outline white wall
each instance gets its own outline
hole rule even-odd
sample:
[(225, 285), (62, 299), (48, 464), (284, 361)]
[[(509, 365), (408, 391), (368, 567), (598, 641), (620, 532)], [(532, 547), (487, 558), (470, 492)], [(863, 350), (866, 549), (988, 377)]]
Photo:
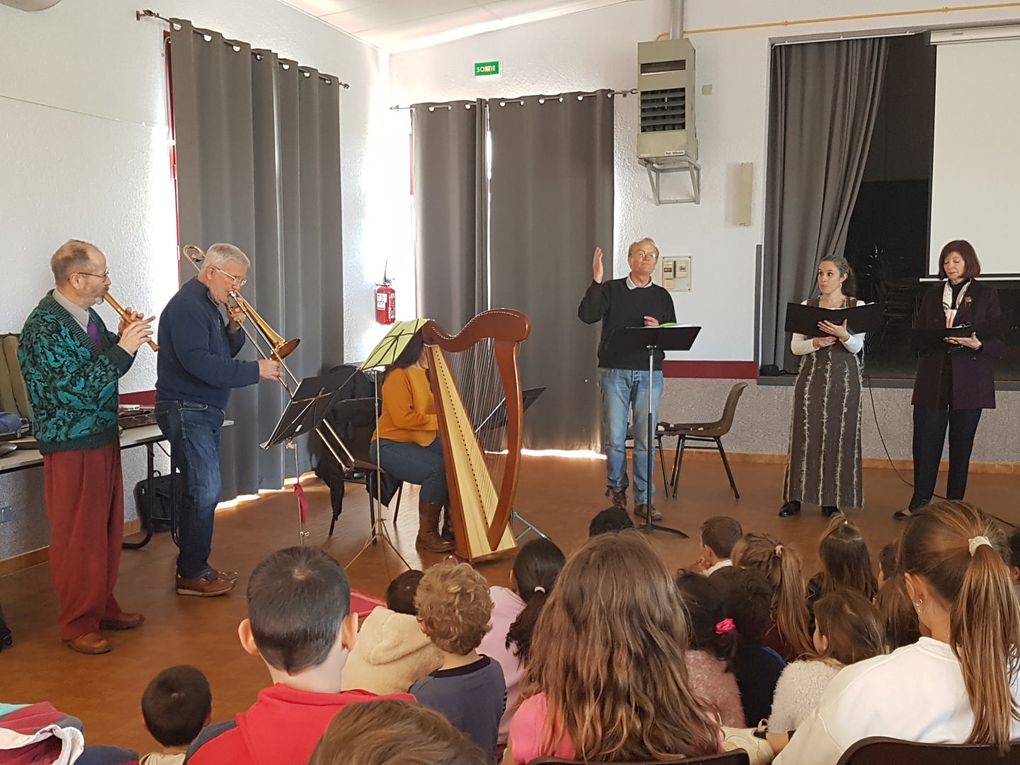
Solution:
[[(46, 260), (59, 244), (71, 236), (91, 240), (107, 253), (113, 278), (111, 293), (124, 303), (157, 313), (176, 289), (176, 232), (168, 155), (165, 72), (161, 41), (165, 25), (153, 19), (135, 21), (135, 10), (145, 5), (131, 0), (66, 0), (49, 10), (32, 14), (0, 6), (0, 239), (3, 243), (4, 298), (0, 303), (0, 331), (18, 331), (25, 317), (51, 282)], [(389, 140), (382, 126), (393, 117), (386, 109), (386, 68), (380, 52), (276, 0), (162, 0), (156, 8), (164, 16), (178, 16), (340, 77), (352, 86), (341, 95), (345, 273), (345, 311), (348, 358), (356, 358), (371, 331), (371, 289), (378, 277), (362, 261), (374, 259), (380, 249), (372, 234), (387, 218), (385, 180)], [(124, 391), (152, 389), (155, 376), (155, 359), (145, 350), (121, 387)]]
[[(65, 0), (47, 12), (27, 13), (0, 6), (0, 285), (0, 332), (20, 331), (24, 319), (52, 282), (47, 260), (58, 245), (72, 236), (92, 241), (107, 253), (113, 278), (112, 293), (123, 304), (157, 313), (177, 288), (175, 212), (169, 164), (165, 72), (161, 38), (166, 25), (152, 19), (136, 21), (134, 12), (147, 4), (133, 0)], [(345, 304), (347, 359), (358, 358), (377, 331), (372, 320), (372, 288), (381, 275), (384, 245), (376, 235), (388, 221), (386, 180), (390, 141), (384, 126), (394, 118), (386, 107), (386, 66), (380, 52), (276, 0), (162, 0), (155, 7), (164, 16), (179, 16), (337, 76), (352, 86), (341, 94), (341, 120), (345, 294), (335, 296)], [(49, 536), (42, 503), (41, 470), (0, 478), (0, 504), (14, 506), (14, 521), (0, 528), (0, 559), (46, 545)], [(155, 356), (143, 348), (121, 391), (152, 390), (155, 380)], [(136, 449), (124, 454), (126, 497), (144, 470), (144, 453)], [(379, 257), (378, 272), (367, 262)]]
[[(642, 235), (654, 236), (664, 255), (693, 255), (693, 292), (676, 294), (678, 320), (702, 323), (705, 328), (689, 358), (720, 360), (750, 360), (754, 353), (755, 247), (763, 238), (763, 187), (767, 121), (767, 92), (770, 38), (946, 24), (959, 25), (1019, 16), (1017, 9), (948, 12), (710, 32), (696, 30), (840, 16), (961, 6), (944, 0), (725, 0), (687, 0), (687, 27), (696, 50), (697, 83), (696, 114), (702, 172), (702, 204), (654, 206), (645, 172), (634, 159), (639, 107), (635, 97), (618, 100), (616, 110), (616, 202), (615, 269), (618, 276), (625, 271), (625, 244)], [(390, 56), (392, 100), (403, 105), (419, 101), (505, 96), (603, 88), (626, 89), (637, 87), (636, 45), (669, 30), (669, 4), (664, 0), (633, 1)], [(730, 223), (732, 168), (741, 161), (754, 163), (753, 224), (748, 228)], [(473, 77), (473, 62), (500, 59), (504, 73), (500, 79)], [(704, 85), (711, 85), (712, 95), (700, 94)], [(578, 285), (578, 301), (584, 285)]]

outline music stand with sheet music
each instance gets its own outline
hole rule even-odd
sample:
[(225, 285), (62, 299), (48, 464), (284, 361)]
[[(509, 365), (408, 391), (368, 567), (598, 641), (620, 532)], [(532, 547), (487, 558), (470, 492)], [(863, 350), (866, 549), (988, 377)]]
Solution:
[[(475, 429), (476, 435), (486, 431), (502, 428), (507, 425), (507, 415), (506, 398), (504, 397), (489, 414), (482, 421)], [(544, 539), (550, 538), (540, 529), (515, 510), (511, 509), (511, 520), (517, 520), (525, 526), (525, 530), (515, 537), (515, 541), (519, 541), (531, 530)], [(522, 390), (522, 411), (526, 411), (547, 388), (544, 386)]]
[(638, 527), (642, 531), (649, 532), (656, 530), (675, 534), (685, 538), (690, 538), (685, 532), (656, 523), (652, 520), (652, 485), (654, 480), (653, 459), (655, 423), (653, 422), (652, 387), (655, 355), (655, 351), (689, 351), (702, 327), (687, 325), (660, 326), (653, 327), (627, 327), (617, 331), (612, 338), (613, 346), (622, 351), (648, 350), (649, 389), (647, 417), (647, 486), (648, 498), (645, 522)]
[[(306, 505), (300, 485), (300, 471), (294, 438), (316, 431), (320, 438), (342, 467), (348, 467), (321, 430), (320, 426), (340, 389), (349, 379), (349, 374), (343, 370), (321, 376), (306, 378), (301, 381), (271, 434), (260, 446), (267, 449), (286, 443), (286, 448), (294, 450), (296, 484), (295, 491), (298, 499), (299, 521), (299, 540), (302, 545), (308, 534), (306, 527)], [(353, 464), (354, 460), (347, 446), (331, 428), (330, 433), (336, 440), (336, 446), (345, 453)]]

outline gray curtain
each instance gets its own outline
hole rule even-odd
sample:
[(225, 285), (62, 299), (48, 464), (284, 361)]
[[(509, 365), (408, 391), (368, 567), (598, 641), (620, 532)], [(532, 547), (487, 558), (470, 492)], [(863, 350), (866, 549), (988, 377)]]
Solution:
[(786, 303), (806, 300), (815, 290), (816, 264), (826, 257), (843, 254), (849, 222), (863, 175), (882, 89), (888, 46), (884, 37), (841, 41), (776, 46), (772, 53), (762, 315), (762, 364), (795, 369), (784, 329)]
[(526, 414), (525, 446), (530, 448), (597, 449), (600, 442), (596, 363), (598, 326), (585, 325), (576, 318), (577, 306), (591, 279), (591, 257), (596, 243), (612, 250), (614, 206), (613, 100), (609, 90), (579, 98), (577, 93), (509, 100), (495, 99), (488, 101), (492, 151), (489, 272), (490, 307), (511, 307), (524, 311), (532, 321), (532, 335), (521, 347), (521, 368), (524, 387), (547, 386), (547, 390)]
[(484, 265), (487, 246), (487, 193), (485, 175), (485, 110), (483, 102), (459, 101), (440, 104), (422, 103), (412, 106), (413, 173), (416, 232), (417, 315), (435, 320), (450, 333), (456, 333), (485, 306)]
[[(286, 338), (301, 337), (301, 345), (286, 361), (299, 378), (343, 361), (341, 208), (340, 204), (339, 85), (336, 79), (279, 58), (271, 51), (254, 51), (245, 43), (225, 40), (219, 33), (194, 28), (189, 21), (174, 19), (171, 28), (171, 67), (174, 126), (176, 137), (180, 237), (182, 244), (234, 243), (253, 261), (244, 294), (264, 319)], [(221, 456), (224, 498), (282, 486), (283, 476), (295, 474), (293, 455), (281, 447), (266, 451), (257, 445), (268, 437), (286, 402), (283, 388), (269, 382), (234, 391), (226, 415), (236, 424), (223, 430)], [(193, 268), (184, 261), (180, 265), (181, 282), (196, 276)], [(241, 358), (258, 358), (249, 343)], [(305, 456), (298, 469), (309, 469)]]

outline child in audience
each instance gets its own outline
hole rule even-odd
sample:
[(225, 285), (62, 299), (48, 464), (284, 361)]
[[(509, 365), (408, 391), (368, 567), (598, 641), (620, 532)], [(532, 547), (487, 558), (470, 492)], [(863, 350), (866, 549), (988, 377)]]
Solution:
[(342, 685), (343, 689), (360, 689), (379, 694), (402, 694), (415, 682), (441, 666), (442, 655), (420, 628), (418, 624), (414, 600), (423, 572), (409, 569), (391, 581), (386, 594), (387, 607), (376, 607), (365, 619), (358, 634), (357, 641), (343, 669)]
[(349, 705), (333, 718), (307, 765), (484, 765), (491, 761), (442, 715), (422, 705), (395, 700), (381, 700), (368, 704)]
[[(735, 546), (733, 557), (734, 566), (756, 569), (766, 576), (772, 588), (772, 597), (769, 619), (762, 637), (762, 642), (776, 651), (786, 661), (791, 661), (802, 655), (810, 653), (813, 648), (808, 627), (809, 616), (806, 604), (806, 592), (801, 559), (795, 549), (768, 534), (747, 533)], [(754, 720), (748, 719), (748, 724), (754, 724)]]
[(711, 576), (721, 569), (732, 566), (732, 553), (734, 545), (740, 540), (743, 534), (741, 525), (736, 519), (725, 516), (716, 516), (708, 518), (700, 527), (700, 539), (702, 547), (702, 556), (695, 565), (695, 570), (699, 570), (706, 576)]
[(776, 685), (786, 663), (779, 653), (762, 642), (762, 636), (770, 621), (770, 602), (772, 598), (772, 589), (767, 578), (757, 569), (739, 567), (726, 580), (726, 608), (735, 624), (738, 636), (737, 647), (733, 664), (745, 719), (748, 725), (752, 726), (769, 717)]
[(704, 575), (692, 572), (678, 572), (676, 583), (689, 620), (690, 632), (690, 648), (684, 654), (691, 688), (695, 696), (708, 707), (716, 710), (723, 725), (740, 729), (745, 726), (744, 715), (733, 667), (737, 638), (735, 623), (728, 617), (722, 593)]
[(357, 633), (357, 616), (350, 611), (351, 592), (346, 574), (338, 562), (315, 547), (290, 547), (273, 553), (252, 570), (247, 589), (248, 617), (239, 624), (238, 633), (244, 651), (263, 660), (275, 685), (260, 692), (257, 703), (228, 722), (208, 726), (189, 749), (188, 765), (304, 765), (333, 715), (349, 704), (373, 700), (381, 697), (361, 690), (341, 692), (341, 675)]
[[(506, 708), (500, 722), (498, 741), (500, 747), (505, 746), (511, 718), (520, 694), (520, 684), (530, 652), (533, 629), (548, 597), (553, 591), (557, 577), (565, 562), (565, 554), (552, 542), (544, 537), (530, 541), (521, 547), (514, 562), (509, 588), (496, 586), (489, 588), (493, 607), (491, 620), (492, 628), (482, 639), (479, 652), (496, 660), (502, 669), (506, 687)], [(629, 516), (625, 511), (621, 511), (629, 521)]]
[(568, 559), (535, 628), (525, 696), (511, 722), (510, 741), (513, 762), (522, 765), (540, 756), (613, 761), (664, 759), (669, 755), (688, 756), (718, 753), (722, 742), (718, 720), (694, 697), (683, 656), (689, 637), (680, 596), (666, 568), (644, 537), (632, 530), (615, 534), (592, 537)]
[(882, 623), (890, 650), (915, 643), (922, 636), (918, 616), (908, 595), (902, 574), (895, 574), (882, 585), (874, 602)]
[(1020, 724), (1015, 713), (1020, 685), (1016, 658), (1020, 649), (1020, 615), (1008, 567), (1002, 557), (1007, 541), (999, 526), (975, 507), (961, 502), (940, 502), (914, 514), (900, 541), (900, 565), (909, 595), (922, 623), (932, 635), (886, 655), (874, 657), (844, 669), (829, 684), (816, 711), (805, 721), (775, 763), (784, 764), (832, 765), (852, 743), (871, 736), (887, 736), (909, 741), (987, 745), (1001, 753), (1020, 735)]
[(426, 572), (419, 586), (415, 601), (422, 631), (431, 639), (444, 657), (441, 667), (412, 685), (409, 692), (421, 703), (442, 713), (456, 728), (464, 733), (491, 759), (496, 759), (499, 723), (506, 707), (506, 688), (502, 670), (497, 662), (477, 651), (483, 637), (490, 628), (492, 605), (488, 585), (484, 578), (467, 563), (454, 564), (447, 562), (435, 565)]
[(850, 590), (837, 590), (821, 597), (815, 605), (814, 655), (810, 658), (793, 662), (785, 668), (777, 684), (768, 723), (767, 740), (777, 754), (789, 743), (790, 736), (816, 708), (827, 685), (843, 667), (886, 652), (885, 634), (876, 607), (858, 592)]
[(591, 520), (589, 526), (589, 537), (593, 537), (601, 534), (621, 531), (634, 528), (633, 522), (625, 509), (615, 505), (596, 514)]
[(897, 572), (897, 542), (890, 542), (883, 547), (879, 554), (879, 573), (877, 579), (878, 588), (881, 589), (884, 583), (893, 577)]
[(819, 597), (839, 589), (846, 589), (859, 592), (870, 601), (874, 599), (878, 588), (867, 543), (857, 526), (844, 515), (838, 514), (831, 519), (819, 542), (819, 554), (822, 570), (811, 579), (808, 585), (807, 601), (809, 612)]
[(210, 721), (212, 701), (208, 680), (200, 670), (192, 666), (180, 665), (163, 670), (150, 682), (143, 693), (141, 703), (143, 718), (149, 732), (164, 749), (141, 757), (138, 765), (179, 765), (184, 762), (188, 747)]

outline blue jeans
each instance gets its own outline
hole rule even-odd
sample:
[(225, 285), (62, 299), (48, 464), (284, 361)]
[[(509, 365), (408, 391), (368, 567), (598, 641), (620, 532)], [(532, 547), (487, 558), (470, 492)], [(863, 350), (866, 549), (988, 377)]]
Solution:
[(399, 480), (420, 485), (420, 500), (426, 502), (447, 502), (448, 494), (441, 439), (437, 437), (429, 446), (424, 447), (412, 442), (401, 442), (384, 439), (372, 442), (370, 446), (370, 459), (381, 467), (386, 472)]
[(219, 454), (220, 436), (224, 418), (223, 410), (207, 404), (188, 401), (159, 401), (156, 406), (157, 423), (171, 445), (172, 463), (180, 470), (185, 482), (185, 495), (183, 505), (179, 510), (179, 554), (177, 562), (177, 575), (189, 579), (204, 576), (212, 571), (208, 561), (211, 550), (215, 508), (220, 500), (221, 490), (220, 458)]
[[(637, 504), (651, 504), (654, 493), (654, 481), (650, 481), (647, 464), (649, 449), (654, 460), (654, 440), (649, 445), (647, 429), (649, 383), (649, 373), (645, 371), (618, 369), (599, 369), (599, 378), (602, 397), (603, 421), (603, 446), (607, 459), (607, 485), (616, 490), (625, 489), (628, 484), (626, 470), (626, 442), (629, 412), (633, 412), (632, 434), (634, 439), (633, 464), (635, 500)], [(652, 400), (653, 434), (658, 422), (660, 402), (663, 390), (663, 375), (661, 371), (655, 371), (652, 376)]]

